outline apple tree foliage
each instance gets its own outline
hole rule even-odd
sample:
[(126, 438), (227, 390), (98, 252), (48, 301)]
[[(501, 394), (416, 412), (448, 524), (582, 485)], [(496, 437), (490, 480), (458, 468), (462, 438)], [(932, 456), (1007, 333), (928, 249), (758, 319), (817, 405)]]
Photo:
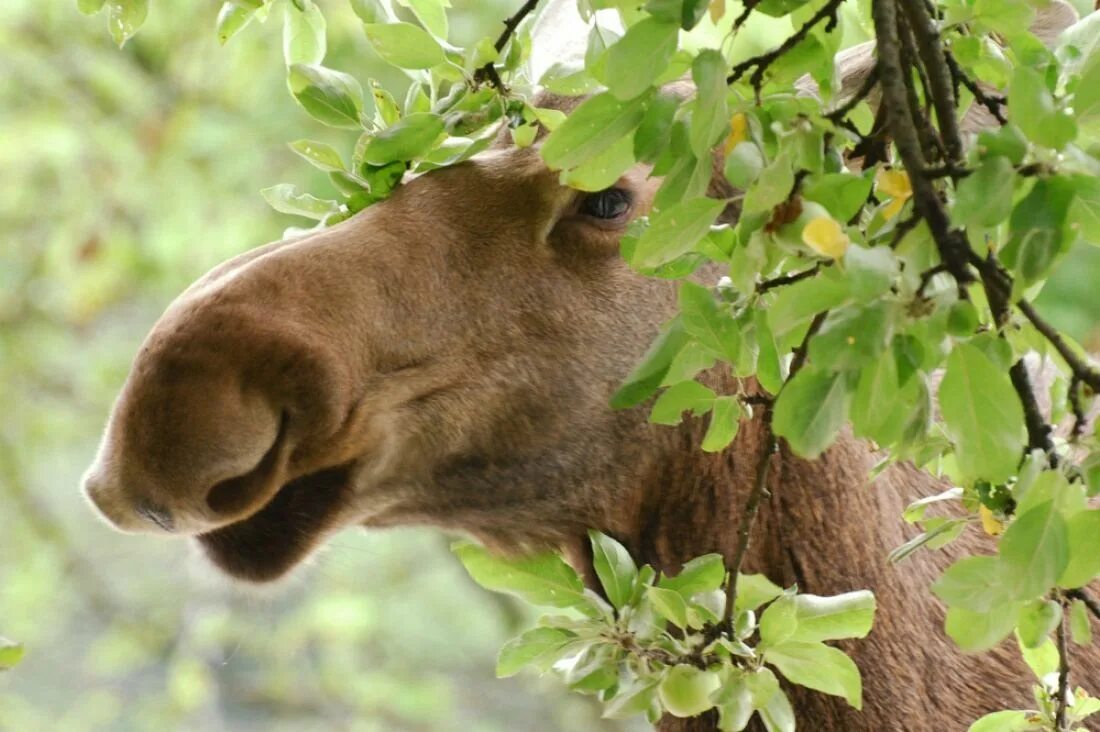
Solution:
[[(772, 447), (780, 437), (801, 457), (819, 456), (845, 426), (884, 449), (884, 464), (907, 459), (950, 481), (952, 489), (910, 505), (903, 517), (921, 532), (891, 554), (895, 561), (949, 544), (967, 531), (996, 536), (996, 552), (959, 559), (930, 589), (947, 605), (946, 632), (964, 652), (988, 650), (1013, 634), (1035, 677), (1035, 708), (1000, 711), (975, 721), (970, 731), (1078, 729), (1100, 700), (1067, 683), (1074, 645), (1092, 644), (1090, 624), (1100, 608), (1087, 589), (1100, 567), (1100, 436), (1086, 417), (1100, 388), (1100, 372), (1080, 347), (1048, 324), (1031, 303), (1056, 264), (1074, 247), (1100, 246), (1100, 11), (1085, 15), (1046, 46), (1030, 30), (1043, 3), (1015, 0), (578, 0), (580, 15), (594, 18), (583, 59), (562, 59), (534, 80), (525, 63), (540, 43), (530, 32), (538, 2), (519, 3), (501, 32), (462, 48), (448, 41), (448, 0), (348, 0), (374, 52), (409, 78), (404, 96), (326, 64), (326, 5), (316, 0), (227, 0), (213, 23), (223, 44), (254, 22), (281, 22), (288, 90), (305, 114), (347, 133), (345, 149), (306, 139), (289, 143), (294, 152), (329, 175), (340, 196), (321, 198), (285, 182), (262, 191), (274, 209), (330, 226), (387, 197), (407, 174), (455, 164), (486, 148), (506, 128), (516, 146), (532, 146), (540, 127), (549, 131), (539, 153), (569, 187), (601, 191), (639, 162), (663, 178), (651, 215), (635, 223), (621, 243), (623, 258), (642, 275), (680, 280), (680, 310), (612, 401), (617, 408), (652, 400), (652, 421), (675, 424), (685, 412), (710, 416), (703, 450), (724, 450), (752, 410), (764, 410)], [(821, 598), (738, 572), (741, 557), (699, 556), (672, 578), (637, 565), (621, 545), (597, 532), (590, 536), (603, 597), (584, 587), (576, 572), (554, 554), (502, 560), (469, 543), (454, 549), (478, 583), (555, 610), (501, 651), (497, 673), (505, 677), (531, 665), (604, 702), (607, 716), (693, 716), (717, 707), (722, 730), (742, 730), (756, 714), (769, 730), (793, 730), (796, 722), (777, 677), (861, 705), (861, 681), (853, 661), (828, 641), (864, 637), (871, 628), (875, 602), (867, 590)], [(110, 34), (122, 45), (146, 19), (148, 0), (77, 0), (80, 11), (106, 14)], [(693, 378), (718, 362), (763, 386), (764, 398), (714, 392)], [(862, 78), (841, 79), (837, 52), (868, 38), (875, 46)], [(536, 106), (534, 87), (587, 98), (570, 115)], [(705, 196), (716, 162), (737, 195), (725, 201)], [(729, 274), (707, 288), (684, 279), (710, 261)], [(1048, 362), (1056, 376), (1037, 381), (1024, 358)], [(664, 85), (689, 76), (691, 93), (675, 96)], [(716, 223), (730, 202), (741, 210), (735, 225)]]

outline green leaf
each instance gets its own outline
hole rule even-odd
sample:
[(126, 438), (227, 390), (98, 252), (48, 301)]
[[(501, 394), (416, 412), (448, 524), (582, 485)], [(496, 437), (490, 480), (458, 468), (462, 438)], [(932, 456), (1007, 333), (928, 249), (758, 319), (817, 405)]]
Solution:
[(1077, 127), (1072, 116), (1057, 108), (1054, 99), (1041, 73), (1027, 66), (1021, 65), (1016, 68), (1009, 88), (1008, 99), (1009, 117), (1029, 139), (1041, 145), (1059, 150), (1076, 137)]
[(605, 151), (562, 173), (561, 182), (565, 185), (579, 190), (592, 192), (604, 190), (614, 185), (624, 173), (635, 165), (633, 151), (634, 145), (630, 135), (621, 138)]
[(1046, 276), (1058, 256), (1062, 254), (1072, 241), (1064, 235), (1070, 206), (1075, 194), (1073, 182), (1061, 177), (1039, 179), (1028, 194), (1015, 205), (1010, 218), (1009, 241), (1002, 251), (1002, 259), (1005, 265), (1015, 270), (1025, 285), (1029, 285)]
[(657, 583), (658, 587), (679, 592), (686, 600), (697, 593), (713, 591), (720, 588), (725, 578), (726, 574), (723, 557), (718, 554), (707, 554), (693, 559), (684, 564), (679, 573), (674, 576), (662, 576)]
[(677, 47), (678, 25), (649, 16), (630, 27), (622, 38), (608, 49), (603, 79), (614, 96), (621, 100), (633, 99), (652, 87), (655, 81), (667, 67)]
[(0, 636), (0, 671), (8, 670), (12, 668), (22, 660), (25, 650), (22, 644), (14, 642)]
[(445, 61), (443, 50), (439, 43), (425, 30), (411, 23), (397, 22), (395, 23), (368, 23), (364, 25), (366, 35), (374, 51), (388, 63), (403, 69), (427, 69)]
[(352, 76), (319, 65), (295, 64), (289, 68), (288, 81), (292, 93), (301, 106), (313, 117), (324, 124), (335, 127), (357, 129), (361, 127), (361, 116), (363, 97), (361, 86)]
[(656, 424), (671, 425), (679, 424), (685, 411), (701, 414), (710, 408), (716, 397), (715, 393), (707, 387), (695, 381), (685, 381), (667, 388), (655, 402), (648, 421)]
[(764, 661), (776, 667), (790, 682), (819, 691), (844, 698), (853, 708), (862, 709), (862, 685), (859, 671), (855, 664), (844, 652), (820, 643), (791, 642), (768, 648), (764, 653)]
[(810, 368), (804, 368), (788, 381), (777, 398), (773, 420), (773, 429), (777, 435), (786, 439), (795, 453), (804, 458), (815, 458), (831, 445), (847, 418), (855, 381), (850, 374), (820, 371)]
[(1017, 629), (1019, 641), (1022, 647), (1028, 649), (1035, 649), (1047, 641), (1049, 636), (1062, 620), (1062, 610), (1060, 604), (1052, 600), (1045, 600), (1039, 599), (1026, 604), (1021, 611), (1017, 621)]
[(1070, 518), (1067, 523), (1067, 542), (1068, 562), (1058, 581), (1059, 586), (1066, 588), (1084, 587), (1100, 574), (1100, 510), (1089, 510), (1080, 512)]
[(1044, 594), (1054, 585), (1068, 565), (1068, 532), (1065, 520), (1053, 501), (1049, 501), (1031, 509), (1015, 519), (1006, 531), (1000, 542), (1000, 555), (1006, 566), (1006, 576), (1016, 599), (1025, 600)]
[(970, 344), (957, 344), (949, 357), (939, 393), (939, 401), (946, 429), (954, 443), (959, 466), (964, 475), (994, 483), (1004, 482), (1013, 475), (1022, 456), (1025, 443), (1022, 407), (1006, 373), (995, 366), (981, 350)]
[(901, 390), (896, 358), (889, 352), (861, 370), (851, 406), (851, 419), (856, 436), (872, 439), (884, 446), (891, 445), (899, 438), (908, 405), (900, 396)]
[(669, 262), (691, 251), (699, 241), (706, 235), (725, 207), (724, 201), (707, 198), (695, 198), (678, 203), (658, 213), (651, 219), (650, 224), (638, 240), (630, 264), (636, 268), (653, 268)]
[(541, 148), (541, 154), (547, 165), (553, 169), (566, 169), (575, 167), (606, 151), (623, 137), (632, 133), (644, 118), (647, 104), (652, 95), (644, 94), (626, 102), (619, 100), (609, 93), (603, 93), (589, 98), (573, 111), (563, 123), (547, 137)]
[[(239, 5), (231, 0), (225, 0), (220, 9), (215, 24), (217, 37), (221, 45), (225, 45), (231, 37), (247, 26), (254, 16), (256, 10)], [(96, 4), (103, 5), (102, 0), (95, 0)]]
[(1076, 599), (1071, 602), (1069, 609), (1069, 624), (1071, 636), (1074, 642), (1079, 645), (1086, 646), (1091, 645), (1092, 641), (1092, 634), (1090, 616), (1090, 611), (1082, 600)]
[(820, 274), (781, 288), (768, 310), (767, 315), (768, 321), (777, 342), (781, 344), (788, 335), (793, 333), (817, 313), (834, 308), (845, 302), (849, 296), (849, 290), (843, 281)]
[(610, 701), (605, 703), (602, 717), (616, 719), (625, 719), (648, 711), (656, 698), (657, 680), (645, 680), (637, 683), (624, 689), (620, 689)]
[(472, 578), (481, 586), (490, 590), (512, 594), (532, 604), (556, 607), (573, 607), (591, 612), (591, 603), (584, 595), (583, 583), (577, 573), (556, 554), (548, 553), (512, 558), (493, 556), (484, 547), (468, 542), (457, 542), (452, 548)]
[(797, 626), (790, 640), (802, 642), (815, 642), (864, 637), (871, 631), (877, 601), (871, 591), (861, 590), (826, 597), (809, 594), (795, 595), (793, 601)]
[(651, 163), (655, 161), (668, 144), (674, 117), (680, 105), (680, 97), (668, 92), (658, 92), (652, 99), (633, 137), (634, 156), (637, 161)]
[(542, 670), (557, 659), (557, 655), (571, 643), (576, 640), (576, 635), (568, 631), (556, 628), (538, 627), (525, 632), (520, 636), (509, 641), (502, 647), (498, 657), (496, 672), (498, 679), (512, 676), (528, 665), (534, 665)]
[(644, 401), (654, 393), (668, 372), (673, 360), (690, 339), (683, 327), (682, 320), (678, 317), (666, 324), (639, 363), (611, 398), (610, 404), (613, 409), (621, 409), (637, 405)]
[(724, 175), (731, 185), (739, 189), (746, 189), (755, 182), (764, 168), (766, 162), (763, 155), (757, 145), (750, 141), (744, 141), (737, 144), (726, 157), (724, 164)]
[(886, 346), (889, 325), (888, 314), (882, 302), (862, 307), (850, 307), (830, 312), (819, 331), (809, 342), (809, 358), (816, 368), (839, 371), (857, 369), (872, 363), (880, 357)]
[(871, 190), (872, 178), (843, 173), (827, 173), (811, 176), (803, 186), (802, 195), (808, 200), (819, 203), (824, 206), (832, 217), (842, 222), (852, 219), (866, 203)]
[(772, 582), (765, 576), (761, 574), (741, 574), (738, 579), (737, 596), (735, 600), (735, 607), (736, 611), (754, 610), (764, 604), (776, 599), (783, 594), (782, 588)]
[(438, 115), (427, 113), (415, 113), (400, 119), (397, 123), (378, 133), (367, 143), (362, 152), (362, 159), (366, 164), (381, 165), (396, 161), (411, 160), (422, 157), (432, 149), (436, 141), (444, 132), (444, 123)]
[(712, 409), (709, 424), (701, 445), (701, 449), (706, 452), (718, 452), (729, 446), (737, 434), (742, 413), (739, 400), (732, 396), (723, 396), (715, 399)]
[(692, 66), (692, 78), (695, 84), (696, 96), (691, 105), (691, 120), (689, 139), (692, 150), (699, 159), (709, 158), (712, 149), (728, 128), (727, 87), (726, 80), (727, 64), (722, 54), (715, 50), (709, 49), (701, 52), (695, 59)]
[(299, 63), (308, 64), (320, 64), (326, 53), (326, 23), (319, 6), (312, 0), (301, 0), (301, 9), (293, 2), (288, 2), (284, 7), (283, 50), (285, 62), (287, 66)]
[(758, 627), (762, 646), (769, 646), (778, 645), (790, 640), (797, 630), (797, 612), (793, 596), (789, 594), (783, 594), (765, 609), (760, 618)]
[(289, 143), (290, 149), (314, 166), (322, 170), (330, 172), (339, 172), (345, 170), (345, 166), (339, 153), (333, 148), (325, 143), (303, 139)]
[(353, 11), (363, 23), (372, 24), (370, 23), (384, 22), (395, 19), (389, 9), (378, 0), (348, 0)]
[(810, 0), (763, 0), (753, 8), (759, 12), (772, 17), (780, 18), (789, 14), (807, 4)]
[(959, 607), (950, 607), (946, 615), (945, 628), (946, 632), (962, 650), (972, 652), (988, 650), (1006, 638), (1015, 626), (1019, 607), (1005, 605), (987, 613), (978, 613)]
[(931, 587), (934, 593), (952, 607), (961, 607), (974, 612), (988, 612), (1008, 599), (1004, 585), (1006, 578), (1000, 558), (992, 556), (971, 556), (955, 561)]
[(853, 244), (846, 249), (843, 259), (851, 292), (857, 301), (867, 303), (877, 300), (891, 288), (897, 278), (901, 265), (898, 258), (890, 248), (882, 246), (867, 248)]
[(1079, 236), (1092, 244), (1100, 246), (1100, 178), (1085, 176), (1079, 176), (1075, 179), (1076, 191), (1076, 196), (1071, 206), (1069, 215), (1070, 225)]
[(718, 356), (730, 362), (737, 362), (741, 341), (740, 332), (736, 323), (728, 313), (719, 310), (715, 297), (710, 289), (686, 280), (680, 283), (679, 301), (684, 326), (688, 333)]
[(589, 530), (589, 537), (592, 545), (594, 569), (610, 601), (615, 608), (620, 609), (630, 602), (638, 575), (638, 570), (628, 551), (621, 544), (610, 537), (596, 531)]
[(784, 153), (778, 156), (762, 170), (754, 185), (746, 191), (743, 203), (743, 213), (748, 214), (764, 212), (770, 210), (787, 199), (793, 187), (794, 177), (791, 158), (788, 154)]
[(108, 28), (113, 39), (120, 48), (133, 36), (146, 20), (148, 12), (148, 0), (110, 0), (107, 4), (108, 12)]
[(419, 21), (433, 34), (439, 38), (446, 39), (449, 29), (445, 8), (451, 4), (446, 0), (398, 0), (400, 5), (411, 8)]
[(321, 220), (338, 210), (339, 204), (333, 200), (319, 199), (309, 194), (300, 193), (294, 185), (283, 183), (262, 190), (261, 194), (271, 207), (282, 213), (301, 216), (317, 220)]
[(1011, 162), (1005, 157), (998, 156), (989, 158), (982, 163), (976, 171), (962, 180), (959, 184), (952, 213), (956, 223), (968, 226), (989, 228), (998, 225), (1008, 217), (1012, 209), (1013, 193), (1016, 180), (1015, 170)]
[(1041, 681), (1045, 676), (1058, 670), (1060, 663), (1058, 651), (1053, 642), (1047, 640), (1036, 647), (1029, 647), (1023, 643), (1019, 633), (1017, 639), (1022, 658), (1032, 671), (1037, 679)]
[(1038, 729), (1029, 720), (1034, 714), (1030, 712), (1011, 710), (1004, 710), (985, 715), (976, 721), (968, 728), (968, 732), (1024, 732)]
[[(104, 6), (105, 0), (77, 0), (77, 7), (80, 12), (87, 15), (93, 15), (99, 12), (102, 8)], [(228, 1), (226, 4), (230, 4)]]
[(688, 608), (683, 596), (674, 590), (651, 586), (646, 591), (649, 599), (658, 614), (679, 628), (683, 629), (688, 627)]
[(709, 697), (722, 685), (717, 673), (703, 670), (684, 664), (677, 664), (668, 670), (659, 683), (658, 694), (662, 704), (668, 712), (674, 716), (682, 718), (694, 717), (715, 706)]
[[(393, 126), (401, 117), (401, 112), (395, 99), (381, 84), (374, 79), (370, 79), (368, 83), (378, 119), (383, 127)], [(410, 88), (419, 88), (418, 84)]]

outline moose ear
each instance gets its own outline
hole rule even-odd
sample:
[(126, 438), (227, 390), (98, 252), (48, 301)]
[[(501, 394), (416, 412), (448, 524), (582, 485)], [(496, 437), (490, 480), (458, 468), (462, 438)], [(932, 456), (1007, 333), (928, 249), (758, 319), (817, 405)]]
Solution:
[(624, 32), (622, 21), (617, 12), (612, 9), (595, 11), (586, 21), (578, 8), (578, 0), (549, 0), (536, 19), (531, 32), (531, 55), (528, 61), (528, 78), (541, 86), (541, 80), (548, 70), (555, 65), (577, 72), (583, 68), (585, 52), (590, 32), (596, 23), (620, 35)]

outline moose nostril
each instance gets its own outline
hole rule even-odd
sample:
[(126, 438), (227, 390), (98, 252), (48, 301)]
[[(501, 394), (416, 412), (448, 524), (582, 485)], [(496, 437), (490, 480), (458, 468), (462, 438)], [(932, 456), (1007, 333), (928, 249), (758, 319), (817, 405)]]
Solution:
[(175, 522), (171, 514), (168, 510), (161, 507), (146, 503), (141, 503), (134, 508), (135, 512), (155, 524), (166, 532), (172, 532), (175, 527)]
[(245, 474), (223, 480), (215, 484), (207, 493), (206, 502), (209, 508), (221, 517), (229, 517), (242, 514), (256, 508), (258, 502), (268, 500), (273, 479), (278, 471), (282, 450), (285, 440), (289, 416), (284, 412), (281, 417), (279, 429), (275, 440), (255, 466)]

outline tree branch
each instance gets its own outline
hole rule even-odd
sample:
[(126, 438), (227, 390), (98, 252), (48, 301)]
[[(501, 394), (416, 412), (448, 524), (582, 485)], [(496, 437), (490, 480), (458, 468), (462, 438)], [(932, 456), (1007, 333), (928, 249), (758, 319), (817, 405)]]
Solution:
[(1082, 601), (1096, 619), (1100, 621), (1100, 603), (1082, 588), (1065, 591), (1065, 595), (1070, 598)]
[(991, 94), (982, 89), (980, 84), (968, 76), (950, 52), (944, 51), (945, 60), (956, 84), (960, 83), (967, 88), (978, 102), (987, 108), (991, 115), (1002, 125), (1008, 122), (1001, 109), (1007, 104), (1004, 96), (997, 94)]
[[(494, 44), (494, 47), (498, 53), (502, 52), (520, 24), (538, 5), (539, 0), (527, 0), (515, 14), (503, 21), (505, 28)], [(500, 77), (493, 62), (489, 62), (475, 71), (474, 76), (475, 82), (482, 83), (487, 82), (501, 93), (506, 93), (507, 89)]]
[(957, 118), (957, 104), (950, 74), (938, 31), (923, 0), (901, 0), (902, 8), (914, 37), (917, 48), (926, 76), (931, 100), (945, 147), (948, 164), (958, 163), (963, 157), (963, 146)]
[(913, 125), (908, 96), (906, 75), (901, 62), (901, 44), (898, 36), (896, 6), (894, 0), (877, 0), (872, 6), (877, 41), (879, 73), (883, 96), (882, 108), (886, 110), (888, 128), (895, 141), (903, 164), (909, 175), (914, 194), (914, 202), (917, 213), (927, 222), (943, 262), (961, 286), (974, 280), (967, 266), (969, 245), (962, 233), (952, 228), (945, 208), (930, 180), (925, 177), (926, 164), (918, 134)]

